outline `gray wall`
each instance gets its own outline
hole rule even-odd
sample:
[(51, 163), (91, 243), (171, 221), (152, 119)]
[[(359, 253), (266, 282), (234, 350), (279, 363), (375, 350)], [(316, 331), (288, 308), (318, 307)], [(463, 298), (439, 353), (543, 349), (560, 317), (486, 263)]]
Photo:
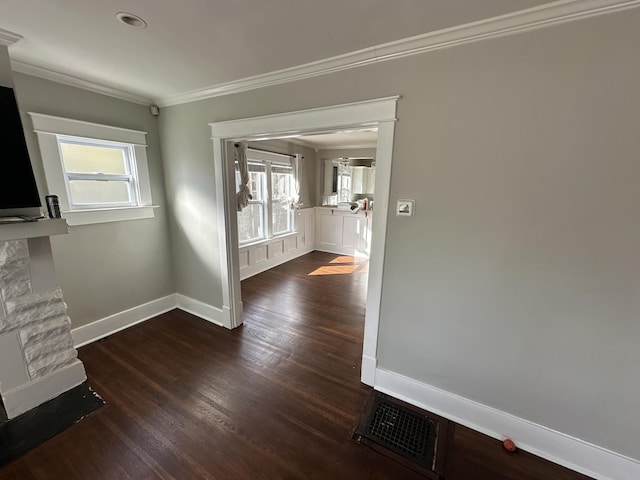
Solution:
[[(201, 300), (221, 305), (214, 212), (213, 167), (208, 122), (263, 115), (400, 94), (391, 183), (391, 201), (408, 197), (416, 200), (415, 218), (389, 217), (379, 340), (379, 366), (635, 458), (640, 420), (636, 410), (640, 392), (640, 321), (640, 254), (640, 171), (638, 133), (640, 122), (640, 63), (636, 54), (640, 39), (640, 9), (636, 9), (512, 36), (504, 37), (239, 94), (162, 109), (161, 124), (168, 189), (171, 199), (178, 290)], [(200, 223), (185, 226), (174, 219), (200, 211)], [(197, 251), (212, 255), (215, 261), (196, 262)], [(180, 192), (192, 202), (182, 203), (176, 193)]]
[(13, 87), (13, 81), (11, 69), (10, 64), (10, 59), (7, 47), (0, 45), (0, 86)]
[(41, 196), (48, 194), (36, 136), (28, 112), (47, 114), (121, 127), (147, 131), (149, 169), (153, 202), (159, 206), (153, 219), (138, 220), (71, 227), (68, 235), (50, 237), (56, 270), (74, 328), (176, 292), (173, 283), (163, 184), (162, 163), (160, 153), (157, 122), (147, 107), (25, 75), (14, 73), (15, 88), (29, 149)]

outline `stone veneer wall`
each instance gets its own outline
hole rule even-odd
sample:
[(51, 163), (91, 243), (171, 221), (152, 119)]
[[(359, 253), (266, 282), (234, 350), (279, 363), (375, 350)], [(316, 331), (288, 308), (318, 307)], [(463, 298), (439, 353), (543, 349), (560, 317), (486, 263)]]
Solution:
[(41, 292), (33, 292), (30, 274), (30, 260), (27, 240), (0, 241), (0, 336), (13, 331), (17, 333), (22, 350), (24, 365), (28, 373), (28, 377), (33, 381), (66, 367), (77, 361), (77, 352), (73, 346), (70, 328), (70, 320), (66, 312), (66, 308), (60, 288), (55, 288)]

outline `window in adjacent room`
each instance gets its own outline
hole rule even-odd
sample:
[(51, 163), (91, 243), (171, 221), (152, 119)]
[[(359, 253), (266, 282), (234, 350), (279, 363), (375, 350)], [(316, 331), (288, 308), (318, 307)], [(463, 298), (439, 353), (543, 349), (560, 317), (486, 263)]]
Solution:
[[(249, 186), (252, 198), (248, 206), (238, 213), (238, 225), (239, 243), (243, 245), (294, 232), (294, 223), (293, 210), (291, 206), (294, 194), (294, 176), (292, 160), (284, 156), (248, 150), (247, 159), (250, 181)], [(240, 173), (236, 163), (236, 190), (240, 183)]]
[[(250, 178), (249, 186), (252, 199), (249, 201), (249, 205), (240, 212), (238, 212), (238, 225), (239, 239), (240, 243), (246, 243), (258, 241), (266, 238), (266, 228), (265, 215), (267, 207), (266, 182), (266, 168), (264, 164), (248, 161), (249, 178)], [(236, 188), (240, 183), (240, 173), (236, 164)]]
[(48, 192), (59, 196), (62, 213), (70, 225), (78, 225), (154, 217), (151, 201), (151, 195), (146, 153), (146, 132), (132, 130), (63, 118), (31, 113), (41, 151)]

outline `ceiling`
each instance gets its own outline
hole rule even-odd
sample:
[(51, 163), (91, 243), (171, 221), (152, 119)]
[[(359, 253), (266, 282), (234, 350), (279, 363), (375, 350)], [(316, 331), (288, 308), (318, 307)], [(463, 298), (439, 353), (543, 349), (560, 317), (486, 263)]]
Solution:
[[(108, 0), (1, 0), (0, 5), (0, 28), (21, 35), (22, 39), (8, 48), (16, 70), (35, 72), (53, 72), (150, 99), (161, 99), (225, 84), (358, 51), (394, 41), (547, 4), (549, 0), (228, 0)], [(147, 22), (147, 27), (140, 29), (124, 25), (116, 19), (116, 14), (123, 11), (140, 16)]]
[(377, 145), (377, 129), (372, 129), (345, 131), (330, 133), (300, 136), (289, 139), (295, 143), (299, 143), (314, 148), (316, 151), (326, 149), (355, 148), (375, 148)]

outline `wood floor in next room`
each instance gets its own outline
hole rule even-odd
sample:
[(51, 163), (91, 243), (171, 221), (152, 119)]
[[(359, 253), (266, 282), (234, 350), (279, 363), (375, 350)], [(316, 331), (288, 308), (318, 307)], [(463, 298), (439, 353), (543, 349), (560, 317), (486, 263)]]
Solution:
[[(230, 332), (177, 309), (80, 349), (91, 386), (107, 400), (107, 405), (79, 423), (0, 470), (0, 480), (59, 479), (223, 479), (413, 479), (424, 478), (351, 439), (351, 434), (370, 390), (359, 382), (368, 264), (316, 251), (244, 281), (242, 287), (246, 324)], [(505, 453), (499, 442), (452, 423), (447, 455), (446, 480), (570, 480), (585, 478), (520, 451), (517, 457)]]

